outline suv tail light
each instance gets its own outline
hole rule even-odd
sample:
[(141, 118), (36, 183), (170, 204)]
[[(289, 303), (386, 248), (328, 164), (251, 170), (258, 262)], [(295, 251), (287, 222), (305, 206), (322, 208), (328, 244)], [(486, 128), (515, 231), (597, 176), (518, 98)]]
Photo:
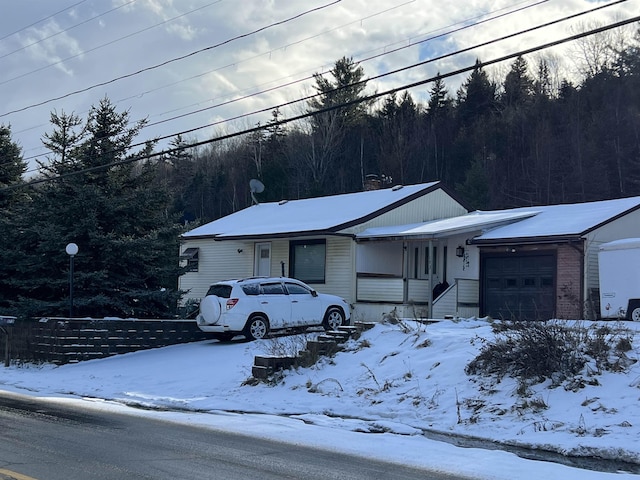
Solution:
[(239, 300), (238, 298), (231, 298), (226, 301), (226, 309), (229, 310), (235, 306)]

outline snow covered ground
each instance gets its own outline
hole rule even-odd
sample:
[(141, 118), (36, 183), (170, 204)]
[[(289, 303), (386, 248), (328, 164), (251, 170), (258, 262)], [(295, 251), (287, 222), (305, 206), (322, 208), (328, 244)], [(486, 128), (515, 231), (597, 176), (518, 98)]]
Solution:
[[(633, 470), (623, 464), (618, 472), (587, 470), (554, 462), (523, 459), (510, 451), (470, 441), (461, 446), (433, 438), (471, 438), (589, 458), (602, 457), (640, 464), (640, 362), (632, 362), (640, 358), (640, 324), (623, 322), (635, 338), (627, 357), (631, 360), (623, 371), (593, 375), (585, 368), (585, 386), (574, 391), (561, 386), (552, 388), (549, 381), (532, 386), (527, 397), (518, 396), (518, 382), (508, 378), (493, 384), (465, 375), (465, 366), (479, 353), (483, 339), (495, 338), (489, 322), (471, 319), (424, 325), (411, 322), (399, 325), (381, 324), (345, 344), (346, 349), (331, 358), (323, 358), (313, 367), (285, 371), (277, 383), (247, 383), (255, 355), (290, 354), (316, 333), (250, 342), (237, 340), (227, 343), (208, 341), (151, 350), (63, 366), (11, 366), (0, 370), (0, 389), (67, 402), (79, 402), (92, 408), (114, 409), (221, 429), (380, 458), (476, 478), (507, 479), (567, 479), (640, 478), (640, 467)], [(134, 406), (158, 407), (149, 411)]]

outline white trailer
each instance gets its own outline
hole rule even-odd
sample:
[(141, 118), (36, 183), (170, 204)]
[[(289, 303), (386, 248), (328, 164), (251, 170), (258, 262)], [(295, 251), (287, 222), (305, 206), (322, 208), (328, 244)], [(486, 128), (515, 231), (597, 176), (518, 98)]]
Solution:
[(640, 321), (640, 238), (627, 238), (603, 244), (599, 248), (599, 255), (600, 313), (602, 318), (609, 319), (613, 318)]

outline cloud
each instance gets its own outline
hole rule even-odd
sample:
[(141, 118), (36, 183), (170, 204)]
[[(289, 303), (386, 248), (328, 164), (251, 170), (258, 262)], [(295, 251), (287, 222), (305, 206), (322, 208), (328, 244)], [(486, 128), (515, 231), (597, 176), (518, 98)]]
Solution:
[(60, 63), (60, 61), (71, 56), (78, 55), (82, 53), (79, 42), (69, 34), (61, 29), (60, 25), (53, 20), (50, 20), (41, 27), (38, 28), (34, 27), (27, 30), (24, 34), (20, 35), (20, 42), (27, 55), (38, 64), (42, 63), (43, 65), (56, 64), (55, 67), (67, 75), (73, 75), (73, 71), (66, 63)]

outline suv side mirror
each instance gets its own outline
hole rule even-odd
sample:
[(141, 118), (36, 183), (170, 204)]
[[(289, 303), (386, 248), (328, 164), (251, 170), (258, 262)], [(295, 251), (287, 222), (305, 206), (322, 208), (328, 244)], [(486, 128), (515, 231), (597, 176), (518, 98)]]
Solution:
[(317, 291), (315, 290), (311, 290), (311, 294), (313, 297), (317, 297), (318, 295)]

